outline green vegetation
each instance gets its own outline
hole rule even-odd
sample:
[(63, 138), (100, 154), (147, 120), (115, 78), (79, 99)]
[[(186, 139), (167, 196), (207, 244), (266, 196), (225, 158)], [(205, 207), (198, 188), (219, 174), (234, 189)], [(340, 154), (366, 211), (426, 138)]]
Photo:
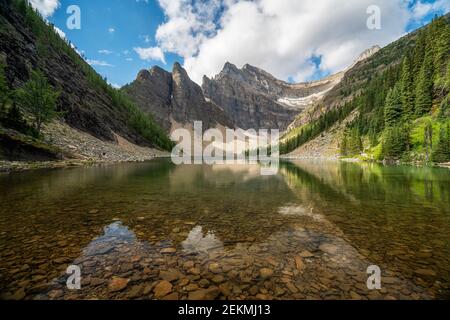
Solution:
[(11, 96), (11, 91), (8, 85), (5, 74), (4, 70), (6, 66), (2, 63), (0, 63), (0, 112), (3, 112)]
[(22, 112), (19, 108), (16, 103), (15, 91), (10, 88), (7, 82), (5, 74), (5, 66), (2, 64), (0, 64), (0, 124), (7, 128), (10, 128), (18, 131), (22, 133), (36, 137), (37, 133), (26, 121)]
[(450, 162), (450, 123), (449, 125), (448, 123), (446, 128), (442, 127), (440, 129), (439, 141), (435, 149), (432, 154), (432, 158), (434, 162), (442, 163), (445, 162)]
[(57, 107), (57, 102), (60, 92), (55, 91), (48, 83), (47, 79), (41, 71), (33, 71), (30, 79), (22, 88), (17, 90), (17, 100), (20, 106), (32, 119), (33, 127), (38, 136), (41, 134), (42, 125), (50, 122), (59, 114), (56, 109)]
[(321, 133), (326, 130), (330, 128), (338, 121), (344, 120), (355, 108), (355, 103), (353, 101), (349, 103), (338, 109), (332, 110), (322, 115), (316, 120), (307, 125), (301, 127), (298, 134), (289, 134), (280, 144), (280, 154), (286, 154), (294, 150), (298, 147), (302, 145), (316, 137)]
[(386, 160), (398, 160), (400, 155), (407, 150), (408, 146), (408, 132), (405, 128), (398, 126), (393, 126), (395, 127), (390, 127), (385, 130), (385, 135), (384, 139), (382, 143), (382, 154)]
[(85, 60), (85, 56), (80, 56), (75, 47), (68, 41), (61, 38), (52, 25), (48, 25), (42, 18), (39, 13), (32, 8), (26, 0), (12, 0), (12, 7), (23, 16), (26, 23), (33, 32), (36, 38), (36, 46), (39, 52), (39, 58), (38, 65), (44, 70), (45, 61), (51, 49), (69, 56), (71, 62), (84, 74), (90, 85), (95, 90), (102, 91), (108, 95), (117, 111), (126, 113), (128, 120), (128, 126), (136, 131), (143, 137), (155, 146), (169, 151), (174, 144), (165, 133), (154, 121), (152, 117), (142, 112), (138, 107), (119, 91), (109, 85), (106, 80), (99, 75)]
[(345, 157), (349, 157), (353, 156), (358, 155), (362, 152), (363, 148), (362, 140), (358, 130), (355, 128), (354, 128), (347, 130), (344, 134), (344, 136), (340, 146), (341, 155)]
[[(383, 49), (360, 69), (346, 76), (341, 89), (341, 97), (352, 97), (351, 101), (345, 103), (339, 108), (323, 114), (317, 119), (306, 125), (295, 136), (289, 135), (280, 145), (280, 152), (285, 155), (314, 138), (355, 112), (356, 116), (347, 126), (340, 145), (341, 155), (345, 157), (359, 156), (364, 150), (373, 159), (384, 160), (417, 160), (441, 162), (449, 158), (448, 137), (446, 129), (450, 121), (450, 27), (447, 17), (434, 18), (431, 24), (412, 35), (404, 38)], [(377, 70), (382, 65), (388, 66), (381, 71)], [(398, 60), (392, 60), (393, 55)]]
[(398, 84), (393, 89), (389, 90), (388, 94), (387, 94), (384, 112), (385, 128), (391, 128), (399, 124), (402, 119), (403, 111), (402, 103), (401, 99), (401, 95)]

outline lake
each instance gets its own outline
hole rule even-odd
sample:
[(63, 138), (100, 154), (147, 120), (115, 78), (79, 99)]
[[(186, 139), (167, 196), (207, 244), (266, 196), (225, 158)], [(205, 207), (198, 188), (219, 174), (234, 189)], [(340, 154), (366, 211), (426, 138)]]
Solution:
[[(168, 158), (147, 162), (90, 167), (32, 171), (0, 176), (0, 293), (2, 299), (332, 299), (450, 299), (450, 169), (439, 168), (315, 161), (282, 161), (278, 175), (261, 177), (258, 165), (173, 165)], [(69, 290), (66, 285), (69, 275), (65, 272), (70, 265), (79, 266), (81, 273), (81, 289)], [(369, 289), (367, 267), (377, 265), (381, 271), (381, 289)]]

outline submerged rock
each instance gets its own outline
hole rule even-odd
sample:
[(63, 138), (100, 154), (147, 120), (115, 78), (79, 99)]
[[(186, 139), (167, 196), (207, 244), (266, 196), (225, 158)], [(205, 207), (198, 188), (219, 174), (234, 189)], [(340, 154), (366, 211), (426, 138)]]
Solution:
[(112, 292), (116, 292), (121, 291), (126, 288), (129, 282), (129, 279), (114, 277), (110, 282), (108, 285), (108, 289)]
[(162, 280), (156, 285), (154, 289), (154, 293), (156, 298), (161, 298), (165, 296), (171, 292), (173, 287), (171, 283), (165, 280)]
[(336, 245), (332, 244), (323, 244), (319, 247), (319, 251), (320, 250), (326, 253), (331, 254), (335, 254), (337, 252), (338, 248)]
[(188, 296), (188, 300), (213, 300), (217, 298), (219, 296), (220, 292), (219, 288), (215, 287), (211, 287), (207, 289), (201, 289), (196, 291), (190, 292)]
[(274, 272), (272, 269), (267, 268), (263, 268), (260, 270), (260, 274), (262, 278), (268, 278), (272, 276)]
[(165, 254), (170, 254), (175, 253), (177, 252), (176, 248), (165, 248), (161, 250), (160, 253)]

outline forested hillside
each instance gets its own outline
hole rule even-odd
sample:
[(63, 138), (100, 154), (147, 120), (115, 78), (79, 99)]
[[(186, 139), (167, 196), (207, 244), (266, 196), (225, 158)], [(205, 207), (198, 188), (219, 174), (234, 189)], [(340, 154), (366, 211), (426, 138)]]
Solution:
[(113, 142), (117, 139), (116, 134), (133, 143), (144, 146), (153, 146), (162, 149), (170, 149), (172, 143), (151, 117), (145, 114), (117, 90), (110, 86), (85, 60), (71, 43), (61, 37), (53, 26), (49, 24), (24, 0), (0, 1), (0, 123), (2, 127), (19, 131), (25, 134), (40, 138), (40, 130), (43, 124), (59, 117), (70, 126), (87, 133), (103, 141)]
[[(295, 130), (296, 135), (292, 135), (281, 144), (281, 153), (286, 154), (318, 136), (338, 122), (342, 121), (355, 111), (359, 114), (348, 124), (340, 144), (342, 158), (359, 156), (379, 160), (427, 161), (442, 162), (450, 161), (450, 110), (449, 106), (450, 96), (450, 36), (449, 15), (432, 20), (429, 25), (412, 34), (407, 36), (384, 48), (365, 63), (366, 68), (359, 67), (358, 73), (351, 70), (346, 76), (347, 87), (345, 81), (339, 89), (339, 97), (325, 99), (323, 109), (328, 110), (315, 120)], [(331, 109), (326, 105), (337, 99), (343, 101), (339, 107)], [(387, 60), (379, 57), (397, 55), (397, 59), (386, 66)]]

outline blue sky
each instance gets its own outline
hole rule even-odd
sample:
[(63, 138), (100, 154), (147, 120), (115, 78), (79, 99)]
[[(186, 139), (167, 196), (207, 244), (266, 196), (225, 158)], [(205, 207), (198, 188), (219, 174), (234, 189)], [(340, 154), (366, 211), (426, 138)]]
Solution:
[[(133, 48), (156, 46), (154, 35), (157, 28), (164, 20), (164, 15), (157, 2), (113, 0), (79, 0), (77, 1), (61, 1), (61, 7), (48, 19), (64, 32), (69, 40), (90, 60), (99, 62), (93, 66), (99, 73), (107, 77), (110, 82), (119, 85), (125, 84), (135, 79), (137, 73), (140, 69), (147, 68), (152, 65), (159, 65), (166, 68), (172, 65), (175, 60), (183, 60), (174, 54), (165, 54), (166, 65), (159, 61), (149, 61), (141, 60)], [(66, 26), (68, 15), (64, 9), (70, 4), (75, 4), (81, 7), (81, 30), (68, 30)], [(100, 62), (106, 63), (103, 67)]]
[[(285, 80), (292, 81), (303, 81), (317, 79), (345, 68), (364, 50), (375, 44), (383, 46), (412, 30), (430, 21), (434, 14), (442, 14), (448, 11), (450, 1), (444, 0), (407, 1), (403, 0), (307, 0), (303, 1), (289, 0), (264, 1), (210, 0), (69, 0), (48, 0), (44, 3), (40, 0), (30, 0), (87, 58), (94, 68), (114, 85), (121, 86), (134, 80), (139, 70), (158, 65), (170, 71), (175, 60), (181, 62), (195, 81), (200, 82), (203, 75), (213, 76), (219, 72), (227, 60), (241, 67), (246, 63), (260, 67)], [(381, 7), (382, 29), (373, 31), (366, 29), (366, 7), (373, 3)], [(81, 30), (69, 30), (65, 24), (69, 16), (66, 12), (69, 5), (78, 5), (81, 10)], [(314, 2), (324, 2), (320, 7)]]

